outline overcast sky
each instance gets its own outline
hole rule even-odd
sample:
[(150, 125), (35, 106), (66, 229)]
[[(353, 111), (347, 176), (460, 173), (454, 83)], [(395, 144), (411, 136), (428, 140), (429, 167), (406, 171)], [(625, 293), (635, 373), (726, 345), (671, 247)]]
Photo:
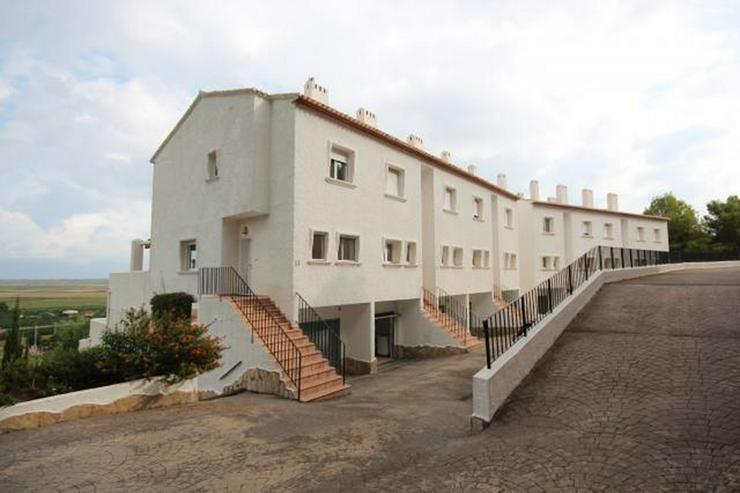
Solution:
[(581, 187), (594, 188), (597, 206), (604, 206), (606, 192), (618, 192), (622, 209), (641, 212), (652, 196), (671, 190), (701, 211), (707, 201), (740, 192), (740, 4), (736, 2), (619, 1), (549, 2), (416, 2), (386, 1), (294, 2), (46, 2), (0, 1), (0, 278), (87, 278), (127, 269), (130, 239), (149, 236), (152, 169), (148, 159), (199, 91), (254, 86), (269, 92), (298, 92), (309, 75), (328, 88), (331, 105), (350, 114), (362, 105), (377, 113), (381, 129), (403, 138), (411, 132), (421, 135), (429, 151), (451, 150), (455, 163), (477, 165), (481, 175), (492, 180), (503, 171), (514, 191), (526, 191), (529, 179), (539, 178), (543, 196), (553, 195), (556, 183), (569, 185), (571, 201), (579, 200)]

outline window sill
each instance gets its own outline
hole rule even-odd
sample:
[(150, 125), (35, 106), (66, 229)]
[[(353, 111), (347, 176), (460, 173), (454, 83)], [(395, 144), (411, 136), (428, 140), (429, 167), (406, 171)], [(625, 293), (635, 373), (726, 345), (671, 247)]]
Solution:
[(476, 217), (474, 215), (473, 220), (480, 223), (484, 223), (486, 221), (482, 218), (478, 217)]
[(340, 186), (351, 189), (355, 189), (357, 187), (354, 183), (329, 177), (325, 177), (325, 181), (328, 183)]
[(396, 201), (404, 203), (408, 200), (404, 197), (386, 193), (385, 192), (384, 196), (389, 199), (396, 200)]
[(449, 265), (441, 265), (440, 267), (444, 269), (463, 269), (463, 266)]
[(458, 215), (458, 212), (454, 210), (443, 208), (443, 212), (454, 215)]
[(196, 269), (191, 269), (193, 270), (182, 271), (178, 271), (179, 276), (180, 275), (194, 275), (198, 274), (198, 270)]
[(331, 263), (330, 261), (323, 259), (311, 259), (306, 261), (307, 264), (312, 265), (330, 265)]
[(418, 267), (418, 264), (414, 263), (415, 264), (403, 264), (403, 267), (406, 268), (414, 268)]
[(472, 268), (475, 270), (490, 270), (490, 267), (484, 266), (473, 266)]
[(582, 237), (585, 238), (590, 239), (594, 239), (594, 236), (590, 234), (582, 234)]
[(208, 183), (210, 183), (218, 181), (220, 177), (218, 176), (214, 176), (216, 177), (212, 177), (206, 178), (205, 182)]
[(514, 228), (513, 226), (505, 225), (504, 228), (506, 229), (513, 230)]
[(505, 267), (504, 270), (509, 271), (513, 271), (518, 269), (515, 267)]
[(609, 240), (614, 240), (614, 237), (610, 236), (606, 236), (602, 239)]
[(553, 232), (547, 232), (543, 231), (542, 234), (545, 235), (549, 236), (553, 236), (556, 234)]
[(382, 265), (383, 267), (388, 268), (400, 268), (404, 265), (400, 263), (398, 263), (384, 262)]
[(335, 265), (342, 266), (360, 266), (361, 262), (357, 261), (347, 260), (338, 260), (334, 262)]

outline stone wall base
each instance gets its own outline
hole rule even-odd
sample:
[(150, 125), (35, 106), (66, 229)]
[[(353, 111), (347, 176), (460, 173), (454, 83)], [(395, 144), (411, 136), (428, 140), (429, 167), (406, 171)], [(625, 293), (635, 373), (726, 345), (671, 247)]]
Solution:
[(424, 359), (459, 354), (463, 354), (467, 352), (465, 348), (450, 346), (443, 347), (439, 346), (394, 346), (394, 356), (401, 359)]
[(369, 362), (360, 360), (356, 360), (345, 356), (345, 371), (347, 375), (359, 375), (376, 374), (378, 371), (378, 366), (377, 359), (373, 359), (373, 360)]
[[(246, 391), (271, 394), (290, 399), (297, 399), (297, 393), (293, 385), (289, 386), (283, 378), (281, 372), (270, 371), (259, 368), (253, 368), (246, 371), (231, 385), (225, 388), (222, 395), (224, 396), (234, 394), (242, 391)], [(200, 398), (205, 398), (205, 395)]]

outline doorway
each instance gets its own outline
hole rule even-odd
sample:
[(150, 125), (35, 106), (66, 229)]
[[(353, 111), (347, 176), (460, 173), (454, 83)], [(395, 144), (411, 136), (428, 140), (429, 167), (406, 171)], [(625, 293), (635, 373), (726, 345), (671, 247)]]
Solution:
[(375, 356), (379, 358), (394, 358), (395, 334), (395, 320), (399, 315), (390, 311), (389, 313), (383, 313), (375, 315)]
[(241, 234), (239, 238), (238, 263), (237, 270), (240, 275), (249, 286), (250, 280), (251, 267), (250, 248), (250, 238)]

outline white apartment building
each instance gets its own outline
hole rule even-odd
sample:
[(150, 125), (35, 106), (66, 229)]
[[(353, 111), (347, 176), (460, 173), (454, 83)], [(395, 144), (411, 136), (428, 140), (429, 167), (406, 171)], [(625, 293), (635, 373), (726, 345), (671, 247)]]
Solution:
[[(307, 311), (301, 297), (345, 345), (341, 364), (350, 373), (373, 373), (382, 358), (424, 356), (473, 348), (478, 340), (469, 335), (469, 311), (487, 318), (503, 303), (502, 296), (514, 296), (550, 276), (593, 246), (606, 245), (665, 251), (669, 248), (666, 219), (618, 211), (617, 195), (609, 194), (607, 210), (594, 208), (592, 191), (584, 190), (581, 205), (569, 204), (567, 188), (559, 186), (555, 198), (540, 201), (538, 182), (532, 182), (529, 199), (510, 191), (502, 174), (494, 184), (479, 176), (474, 168), (454, 165), (448, 152), (433, 156), (415, 134), (403, 141), (378, 129), (375, 115), (361, 107), (353, 117), (329, 107), (327, 90), (310, 78), (301, 94), (267, 94), (254, 88), (200, 93), (152, 157), (153, 179), (151, 240), (132, 243), (132, 272), (110, 274), (108, 318), (92, 321), (90, 344), (95, 344), (102, 330), (115, 328), (127, 308), (145, 306), (154, 293), (186, 291), (197, 296), (197, 317), (228, 345), (221, 368), (198, 378), (200, 391), (219, 394), (241, 388), (274, 392), (310, 400), (346, 390), (335, 364), (326, 364), (321, 344), (297, 325)], [(226, 276), (224, 267), (260, 298), (239, 301), (221, 280), (210, 279), (210, 289), (199, 276)], [(301, 355), (299, 378), (284, 359), (289, 350), (268, 339), (275, 334)], [(149, 270), (143, 271), (143, 248), (149, 248)], [(271, 319), (271, 326), (254, 322), (258, 315)]]

